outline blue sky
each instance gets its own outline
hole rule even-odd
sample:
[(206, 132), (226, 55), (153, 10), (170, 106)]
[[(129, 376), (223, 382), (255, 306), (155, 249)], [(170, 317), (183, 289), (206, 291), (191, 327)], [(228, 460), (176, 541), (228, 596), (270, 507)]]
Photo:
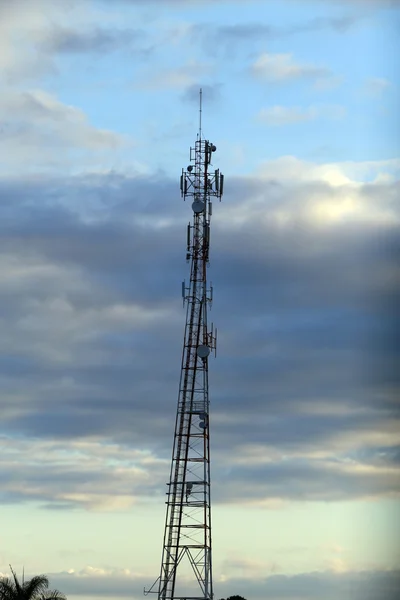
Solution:
[(179, 196), (179, 177), (198, 129), (198, 90), (203, 87), (203, 132), (217, 147), (216, 164), (225, 175), (225, 196), (213, 212), (210, 277), (215, 287), (211, 318), (218, 327), (218, 358), (210, 363), (215, 600), (238, 593), (250, 600), (363, 600), (394, 599), (399, 589), (399, 348), (397, 337), (399, 230), (399, 2), (366, 0), (290, 1), (78, 0), (0, 0), (0, 275), (0, 451), (0, 572), (48, 573), (52, 583), (74, 600), (139, 598), (158, 575), (164, 522), (164, 493), (169, 471), (184, 322), (179, 286), (188, 274), (185, 258), (185, 228), (191, 213)]

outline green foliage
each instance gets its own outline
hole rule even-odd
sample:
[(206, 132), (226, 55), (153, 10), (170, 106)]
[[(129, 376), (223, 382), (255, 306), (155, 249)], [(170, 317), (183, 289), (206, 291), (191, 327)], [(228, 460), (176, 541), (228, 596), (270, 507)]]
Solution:
[(12, 577), (0, 577), (0, 600), (66, 600), (66, 597), (62, 593), (57, 590), (49, 590), (48, 588), (49, 582), (47, 576), (43, 575), (35, 576), (29, 580), (20, 582), (10, 565)]

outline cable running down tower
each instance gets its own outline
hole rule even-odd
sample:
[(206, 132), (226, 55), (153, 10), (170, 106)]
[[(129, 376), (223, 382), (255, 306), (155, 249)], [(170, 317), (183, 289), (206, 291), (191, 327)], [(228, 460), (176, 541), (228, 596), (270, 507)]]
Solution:
[(212, 287), (207, 285), (207, 268), (209, 261), (210, 237), (210, 225), (213, 198), (222, 199), (224, 179), (218, 169), (212, 169), (212, 159), (217, 146), (202, 138), (201, 123), (201, 95), (200, 91), (200, 125), (196, 143), (190, 150), (190, 165), (183, 170), (180, 180), (181, 196), (192, 201), (193, 220), (187, 227), (187, 250), (186, 257), (191, 263), (189, 284), (182, 283), (183, 302), (187, 308), (179, 390), (170, 478), (168, 485), (166, 518), (160, 576), (145, 594), (152, 593), (158, 594), (158, 600), (213, 600), (211, 545), (210, 464), (208, 358), (212, 350), (216, 353), (217, 332), (207, 324), (207, 310), (212, 301)]

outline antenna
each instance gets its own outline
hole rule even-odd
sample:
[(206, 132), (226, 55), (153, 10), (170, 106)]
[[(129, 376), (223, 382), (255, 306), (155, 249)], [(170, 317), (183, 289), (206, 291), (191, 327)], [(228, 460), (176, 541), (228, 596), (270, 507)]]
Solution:
[(199, 95), (199, 138), (201, 141), (202, 131), (202, 88), (200, 88)]

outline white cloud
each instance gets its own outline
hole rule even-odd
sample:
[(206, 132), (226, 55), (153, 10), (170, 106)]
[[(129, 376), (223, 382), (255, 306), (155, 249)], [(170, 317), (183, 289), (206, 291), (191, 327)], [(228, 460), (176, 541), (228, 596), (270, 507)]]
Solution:
[(6, 502), (19, 502), (25, 500), (70, 507), (77, 506), (90, 510), (115, 511), (126, 509), (135, 504), (140, 497), (154, 495), (155, 486), (161, 488), (164, 482), (168, 461), (159, 459), (147, 450), (143, 450), (104, 441), (82, 441), (68, 442), (37, 440), (18, 440), (0, 435), (1, 463), (3, 487)]
[[(224, 220), (231, 227), (240, 227), (254, 219), (259, 220), (265, 218), (267, 222), (273, 222), (279, 227), (289, 227), (299, 221), (312, 226), (329, 227), (347, 223), (356, 223), (389, 225), (399, 223), (399, 214), (394, 198), (395, 193), (394, 181), (400, 170), (400, 160), (395, 159), (379, 161), (324, 163), (320, 164), (302, 160), (292, 156), (286, 156), (261, 163), (255, 173), (256, 177), (262, 180), (278, 182), (288, 190), (293, 190), (293, 196), (288, 203), (282, 201), (270, 204), (267, 211), (262, 207), (265, 201), (256, 195), (245, 202), (224, 207)], [(386, 185), (388, 195), (386, 201), (378, 202), (375, 191), (379, 185)], [(381, 182), (386, 179), (386, 184)]]
[(278, 178), (282, 181), (322, 181), (334, 186), (343, 185), (352, 183), (357, 184), (364, 184), (370, 182), (376, 182), (384, 175), (396, 177), (400, 172), (400, 159), (392, 159), (372, 161), (346, 161), (334, 163), (317, 163), (303, 160), (293, 156), (283, 156), (278, 158), (263, 162), (256, 172), (257, 176), (263, 177), (274, 177)]
[(296, 123), (312, 120), (317, 117), (315, 111), (311, 109), (305, 109), (293, 107), (277, 106), (261, 109), (257, 116), (258, 120), (264, 124), (271, 126), (277, 126), (290, 125)]
[(46, 73), (57, 73), (57, 66), (54, 61), (54, 57), (41, 47), (41, 42), (51, 29), (55, 23), (63, 24), (67, 19), (72, 23), (81, 23), (85, 21), (87, 14), (87, 3), (70, 0), (67, 4), (59, 0), (36, 0), (32, 2), (28, 0), (7, 0), (0, 4), (0, 80), (6, 83), (12, 83), (29, 80), (34, 80)]
[(262, 123), (269, 126), (282, 126), (314, 120), (319, 118), (336, 119), (344, 118), (346, 112), (345, 108), (341, 106), (331, 106), (327, 105), (317, 106), (311, 106), (307, 108), (282, 106), (276, 105), (277, 106), (267, 107), (260, 110), (256, 118)]
[(327, 68), (305, 63), (297, 63), (292, 54), (274, 54), (262, 53), (251, 66), (251, 72), (256, 77), (269, 82), (283, 82), (305, 78), (318, 79), (322, 79), (331, 76), (331, 72)]
[(52, 167), (69, 164), (72, 158), (71, 153), (86, 152), (88, 161), (90, 153), (116, 151), (128, 144), (123, 136), (112, 131), (96, 127), (90, 123), (85, 113), (77, 107), (63, 103), (54, 95), (39, 89), (23, 91), (9, 89), (3, 92), (0, 99), (0, 112), (6, 116), (2, 123), (2, 135), (0, 139), (0, 148), (3, 158), (3, 168), (9, 173), (11, 169), (20, 171), (22, 164), (25, 170), (31, 171), (37, 168)]
[(125, 145), (126, 141), (122, 136), (112, 131), (91, 124), (86, 114), (77, 107), (64, 103), (53, 93), (44, 90), (39, 82), (45, 74), (57, 76), (59, 67), (55, 52), (45, 47), (44, 41), (65, 24), (74, 31), (78, 25), (90, 24), (91, 13), (89, 3), (72, 0), (67, 3), (57, 0), (38, 0), (34, 2), (27, 0), (14, 0), (0, 4), (0, 80), (2, 87), (0, 102), (1, 125), (0, 150), (2, 161), (0, 169), (8, 174), (49, 169), (62, 167), (64, 171), (78, 164), (101, 163), (105, 152), (112, 151), (117, 161), (116, 152)]
[(282, 566), (278, 565), (275, 561), (269, 561), (261, 558), (259, 559), (247, 558), (243, 556), (243, 553), (239, 553), (235, 550), (233, 550), (229, 558), (225, 559), (221, 566), (219, 580), (224, 581), (233, 578), (238, 577), (246, 579), (251, 579), (263, 578), (271, 574), (281, 572), (283, 571)]
[(366, 79), (365, 85), (366, 91), (371, 95), (377, 96), (381, 96), (387, 89), (391, 87), (392, 83), (388, 79), (376, 77), (372, 78)]

